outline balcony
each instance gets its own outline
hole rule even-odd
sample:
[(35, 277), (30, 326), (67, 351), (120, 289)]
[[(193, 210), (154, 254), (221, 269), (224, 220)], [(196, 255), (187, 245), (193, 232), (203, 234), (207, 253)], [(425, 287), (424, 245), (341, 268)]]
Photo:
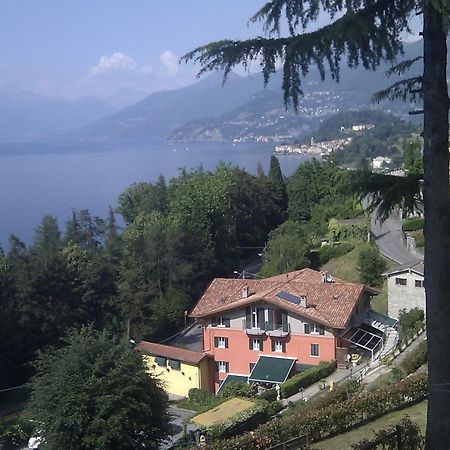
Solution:
[(277, 324), (266, 323), (265, 325), (266, 327), (266, 333), (268, 336), (275, 337), (285, 337), (289, 335), (291, 330), (290, 329), (290, 325), (289, 323)]
[(265, 334), (272, 337), (285, 337), (290, 334), (290, 323), (279, 324), (275, 324), (267, 322), (260, 322), (257, 327), (252, 327), (251, 323), (244, 319), (243, 322), (243, 328), (247, 335), (254, 336), (260, 336)]

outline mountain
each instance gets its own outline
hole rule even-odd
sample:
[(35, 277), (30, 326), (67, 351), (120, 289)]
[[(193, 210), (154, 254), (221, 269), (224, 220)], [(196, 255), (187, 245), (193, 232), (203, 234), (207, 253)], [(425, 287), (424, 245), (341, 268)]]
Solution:
[[(317, 70), (313, 68), (302, 82), (304, 95), (300, 101), (298, 112), (294, 112), (292, 108), (287, 111), (283, 102), (281, 91), (268, 89), (253, 95), (249, 100), (238, 107), (215, 118), (208, 117), (192, 120), (177, 128), (170, 136), (171, 141), (273, 141), (278, 142), (301, 139), (319, 127), (323, 120), (332, 115), (341, 111), (368, 109), (376, 109), (393, 113), (411, 121), (408, 111), (415, 107), (401, 101), (372, 104), (372, 94), (399, 80), (395, 77), (388, 79), (384, 74), (391, 65), (383, 64), (375, 71), (368, 71), (361, 67), (354, 69), (343, 65), (339, 84), (327, 77), (323, 82)], [(421, 41), (405, 45), (405, 60), (420, 54)], [(422, 69), (419, 61), (408, 76), (418, 74)], [(281, 74), (274, 74), (275, 85), (281, 85)]]
[(140, 101), (145, 98), (149, 94), (145, 92), (133, 89), (121, 89), (107, 97), (102, 98), (104, 102), (110, 105), (117, 111), (124, 108), (136, 103)]
[(229, 77), (226, 84), (222, 88), (222, 76), (218, 74), (213, 74), (201, 81), (189, 86), (179, 89), (151, 94), (139, 102), (68, 135), (68, 137), (83, 141), (105, 141), (119, 139), (136, 139), (163, 138), (168, 136), (178, 127), (190, 120), (206, 117), (213, 118), (233, 109), (249, 100), (255, 93), (261, 89), (262, 79), (260, 75), (253, 77), (241, 77), (233, 73)]
[[(127, 140), (161, 138), (190, 141), (255, 140), (271, 140), (286, 136), (300, 138), (318, 126), (325, 117), (338, 111), (356, 109), (378, 108), (401, 115), (406, 115), (411, 106), (401, 103), (393, 104), (371, 105), (371, 97), (373, 93), (385, 87), (397, 79), (386, 79), (384, 72), (390, 67), (383, 63), (376, 72), (359, 67), (353, 70), (344, 65), (341, 72), (341, 80), (338, 84), (328, 77), (322, 82), (318, 70), (312, 69), (302, 83), (305, 95), (301, 101), (298, 115), (285, 110), (281, 94), (282, 77), (281, 73), (274, 74), (268, 87), (263, 91), (263, 80), (260, 74), (243, 77), (231, 73), (224, 86), (221, 74), (215, 73), (195, 84), (179, 89), (154, 93), (134, 104), (65, 136), (80, 142), (108, 142), (116, 140)], [(405, 59), (420, 54), (420, 42), (405, 46)]]
[(4, 143), (15, 142), (27, 142), (47, 138), (84, 125), (111, 113), (115, 109), (95, 97), (86, 97), (76, 101), (53, 98), (35, 94), (31, 92), (8, 85), (0, 85), (0, 142)]

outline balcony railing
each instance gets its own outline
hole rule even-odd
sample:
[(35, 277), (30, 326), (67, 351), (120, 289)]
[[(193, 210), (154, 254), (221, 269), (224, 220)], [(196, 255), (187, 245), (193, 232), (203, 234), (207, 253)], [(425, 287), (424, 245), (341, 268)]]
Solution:
[(278, 337), (282, 337), (287, 336), (290, 332), (290, 323), (277, 324), (266, 322), (262, 322), (258, 323), (257, 327), (253, 327), (251, 323), (245, 319), (243, 321), (243, 328), (248, 335), (259, 335), (266, 334), (269, 336)]

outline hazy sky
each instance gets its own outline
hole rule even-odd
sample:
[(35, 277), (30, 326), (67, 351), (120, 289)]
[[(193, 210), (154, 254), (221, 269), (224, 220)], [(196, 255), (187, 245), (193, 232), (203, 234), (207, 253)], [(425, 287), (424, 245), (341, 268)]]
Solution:
[(261, 27), (258, 23), (247, 28), (247, 19), (264, 4), (263, 0), (0, 0), (0, 81), (40, 93), (74, 98), (90, 94), (106, 96), (123, 87), (149, 92), (178, 87), (193, 82), (196, 67), (177, 64), (179, 57), (195, 47), (211, 41), (226, 38), (242, 38), (261, 33)]
[(0, 83), (9, 84), (47, 95), (77, 98), (87, 95), (106, 97), (121, 89), (130, 89), (149, 92), (180, 87), (193, 82), (198, 68), (191, 65), (178, 65), (179, 57), (196, 47), (212, 41), (226, 38), (239, 39), (262, 34), (261, 24), (253, 24), (247, 28), (247, 20), (264, 4), (266, 0), (0, 0)]

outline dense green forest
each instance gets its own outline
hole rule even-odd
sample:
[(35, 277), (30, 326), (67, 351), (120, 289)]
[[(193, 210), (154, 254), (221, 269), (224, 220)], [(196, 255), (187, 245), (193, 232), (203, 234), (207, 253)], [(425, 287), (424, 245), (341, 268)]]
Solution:
[[(30, 364), (36, 357), (38, 350), (60, 345), (68, 330), (88, 324), (95, 328), (128, 338), (159, 341), (183, 328), (185, 315), (214, 276), (232, 276), (240, 261), (248, 256), (248, 247), (265, 247), (261, 275), (269, 275), (312, 265), (311, 251), (326, 233), (329, 218), (349, 218), (362, 213), (354, 193), (348, 192), (349, 173), (330, 161), (322, 164), (314, 160), (304, 164), (286, 181), (282, 176), (277, 159), (273, 156), (267, 176), (260, 170), (255, 177), (239, 168), (220, 163), (213, 173), (200, 168), (192, 172), (183, 171), (167, 183), (162, 176), (154, 183), (141, 182), (132, 185), (119, 197), (116, 212), (112, 208), (106, 220), (92, 216), (88, 210), (74, 211), (61, 233), (55, 217), (45, 216), (36, 230), (33, 243), (28, 247), (15, 236), (11, 236), (8, 251), (0, 253), (0, 388), (17, 385), (27, 380), (33, 370)], [(115, 213), (122, 214), (126, 225), (123, 230), (117, 226)]]

